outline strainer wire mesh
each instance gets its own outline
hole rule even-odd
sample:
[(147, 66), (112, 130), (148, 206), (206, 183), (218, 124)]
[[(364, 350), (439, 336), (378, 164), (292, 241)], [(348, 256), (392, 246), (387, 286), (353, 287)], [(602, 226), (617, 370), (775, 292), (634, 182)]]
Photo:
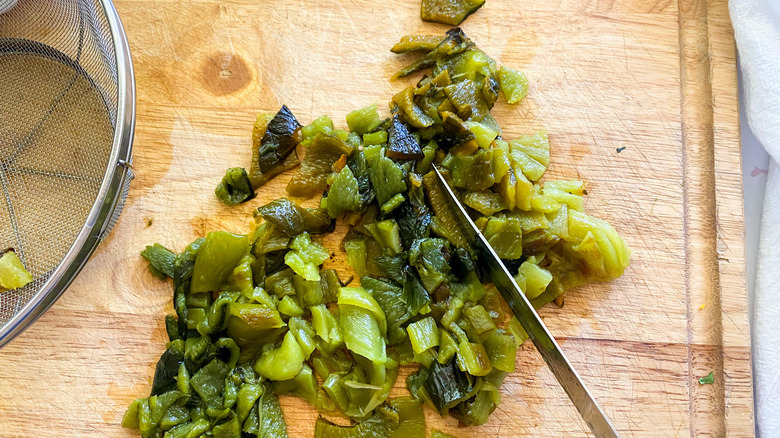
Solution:
[[(110, 0), (20, 0), (10, 10), (0, 15), (0, 163), (0, 248), (13, 247), (35, 279), (24, 288), (0, 294), (0, 346), (20, 311), (34, 312), (28, 304), (43, 302), (47, 307), (71, 279), (52, 278), (64, 272), (75, 275), (91, 252), (103, 229), (91, 230), (91, 226), (115, 223), (116, 217), (96, 219), (96, 214), (121, 208), (121, 202), (104, 197), (119, 196), (123, 190), (116, 187), (118, 158), (129, 162), (129, 143), (133, 133), (121, 132), (132, 127), (132, 114), (124, 114), (123, 96), (121, 84), (133, 78), (120, 78), (130, 69), (117, 64), (116, 47), (126, 47), (124, 40), (117, 42), (115, 36), (124, 37)], [(129, 182), (122, 171), (122, 183)], [(43, 301), (42, 295), (55, 295)], [(62, 266), (64, 261), (76, 266)], [(84, 239), (86, 231), (92, 239)]]

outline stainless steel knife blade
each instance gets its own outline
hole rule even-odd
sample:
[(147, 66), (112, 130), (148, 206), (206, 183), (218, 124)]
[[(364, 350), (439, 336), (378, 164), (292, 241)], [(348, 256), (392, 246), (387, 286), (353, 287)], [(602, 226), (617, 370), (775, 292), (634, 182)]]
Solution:
[(617, 438), (619, 435), (609, 419), (592, 396), (529, 301), (487, 241), (470, 218), (435, 165), (434, 170), (448, 206), (466, 239), (478, 255), (480, 262), (487, 264), (493, 282), (525, 330), (550, 369), (596, 437)]

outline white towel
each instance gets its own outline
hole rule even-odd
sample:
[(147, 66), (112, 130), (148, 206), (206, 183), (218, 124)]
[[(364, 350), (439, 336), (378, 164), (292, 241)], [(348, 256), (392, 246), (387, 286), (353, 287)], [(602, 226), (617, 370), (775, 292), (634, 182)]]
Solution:
[(743, 75), (747, 120), (753, 132), (771, 156), (763, 209), (751, 327), (755, 396), (757, 434), (761, 437), (780, 437), (780, 169), (777, 164), (780, 160), (780, 0), (729, 0), (729, 7)]

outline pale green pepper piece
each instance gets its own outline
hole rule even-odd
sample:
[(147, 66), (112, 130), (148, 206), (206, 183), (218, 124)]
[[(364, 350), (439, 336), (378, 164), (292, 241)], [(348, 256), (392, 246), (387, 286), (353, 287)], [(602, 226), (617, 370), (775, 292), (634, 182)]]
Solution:
[(224, 285), (233, 270), (240, 262), (249, 249), (249, 239), (243, 235), (237, 235), (223, 231), (208, 233), (205, 241), (201, 246), (196, 257), (193, 271), (193, 275), (190, 290), (193, 293), (217, 291)]
[(255, 371), (261, 375), (271, 380), (285, 380), (292, 379), (295, 375), (299, 373), (303, 366), (304, 354), (293, 333), (288, 331), (283, 340), (281, 346), (263, 354), (254, 366)]

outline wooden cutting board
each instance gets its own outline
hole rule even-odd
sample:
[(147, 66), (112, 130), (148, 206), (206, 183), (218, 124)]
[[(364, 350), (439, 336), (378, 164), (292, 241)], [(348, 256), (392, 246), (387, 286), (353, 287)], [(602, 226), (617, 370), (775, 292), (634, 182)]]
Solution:
[[(490, 0), (462, 26), (467, 34), (500, 63), (527, 71), (532, 86), (528, 97), (518, 107), (498, 104), (494, 112), (509, 138), (543, 128), (549, 129), (553, 163), (547, 178), (580, 178), (588, 181), (587, 211), (612, 223), (633, 250), (632, 265), (620, 280), (571, 291), (563, 308), (548, 306), (540, 311), (571, 360), (624, 437), (753, 436), (752, 391), (746, 297), (735, 46), (725, 0)], [(447, 27), (420, 22), (418, 0), (248, 1), (116, 0), (134, 56), (138, 95), (134, 166), (137, 175), (120, 222), (64, 296), (38, 322), (0, 352), (0, 436), (138, 436), (118, 426), (124, 410), (134, 398), (148, 395), (155, 364), (165, 345), (164, 314), (172, 311), (170, 285), (150, 276), (138, 252), (155, 241), (177, 250), (210, 230), (248, 231), (253, 208), (284, 193), (285, 176), (262, 188), (257, 199), (233, 209), (219, 204), (212, 192), (227, 167), (249, 165), (251, 129), (256, 113), (275, 111), (285, 102), (304, 124), (325, 113), (342, 125), (347, 111), (378, 101), (382, 109), (394, 93), (416, 79), (389, 81), (390, 74), (413, 58), (393, 55), (387, 49), (405, 33), (442, 33)], [(529, 342), (519, 351), (516, 370), (502, 388), (503, 402), (483, 428), (458, 428), (455, 420), (428, 413), (429, 425), (459, 436), (587, 437), (585, 425)], [(283, 404), (291, 436), (310, 436), (317, 414), (302, 402), (284, 397)], [(713, 371), (716, 384), (699, 386), (697, 379)]]

